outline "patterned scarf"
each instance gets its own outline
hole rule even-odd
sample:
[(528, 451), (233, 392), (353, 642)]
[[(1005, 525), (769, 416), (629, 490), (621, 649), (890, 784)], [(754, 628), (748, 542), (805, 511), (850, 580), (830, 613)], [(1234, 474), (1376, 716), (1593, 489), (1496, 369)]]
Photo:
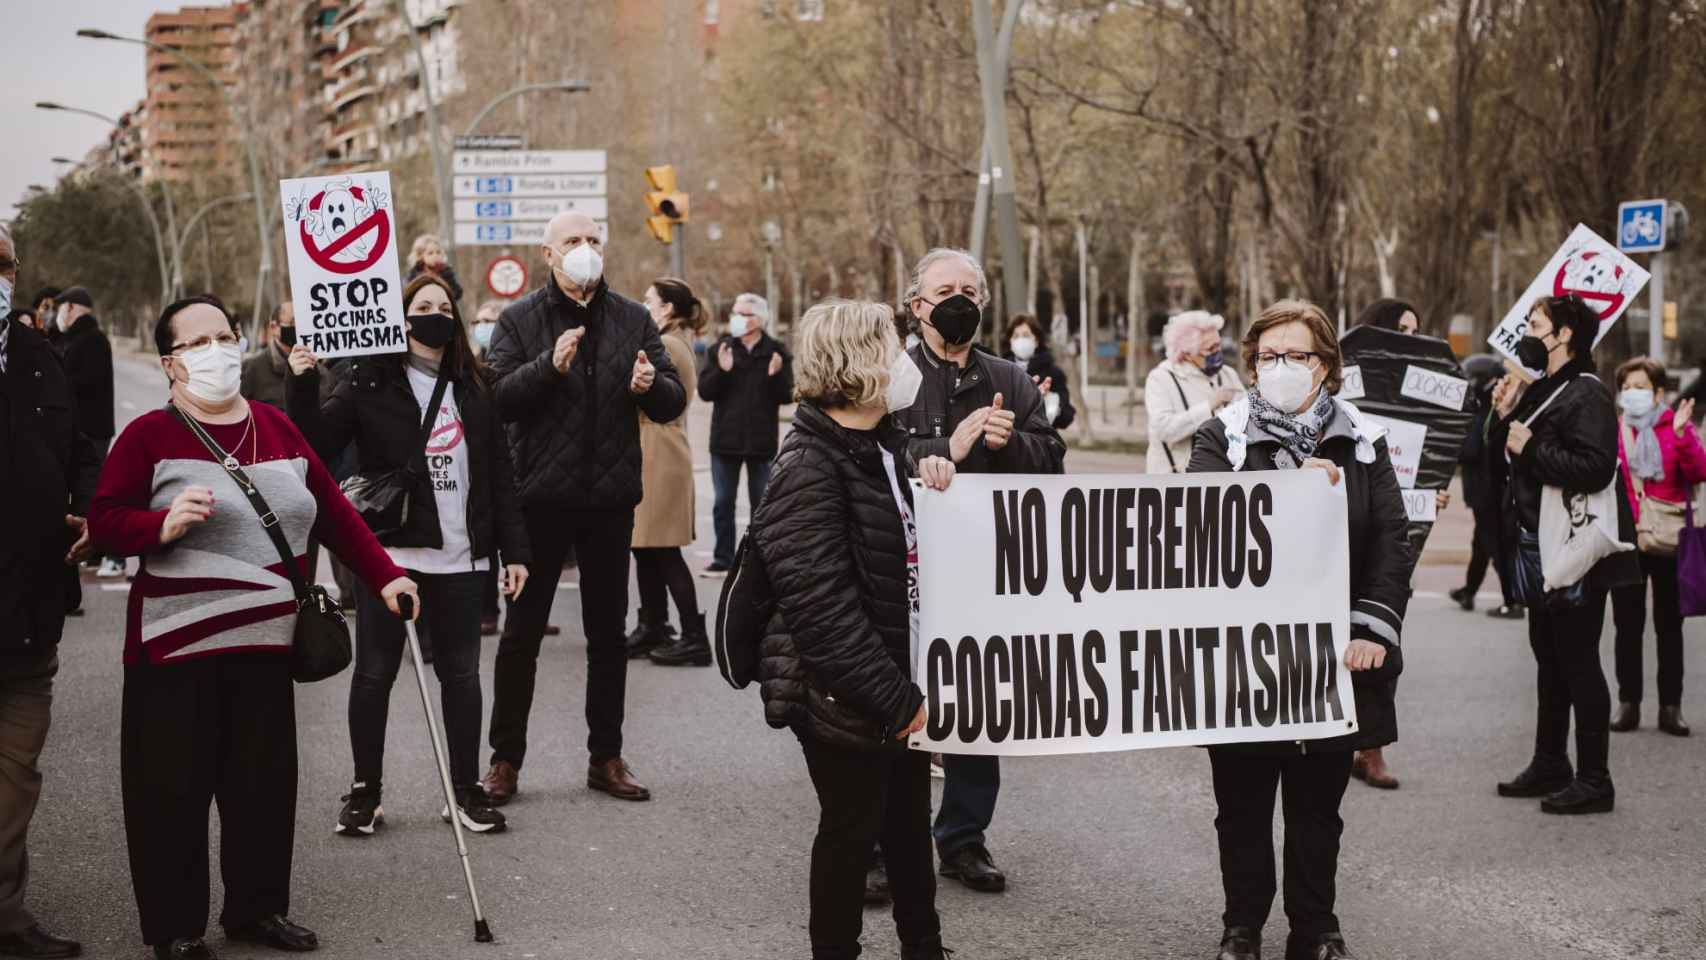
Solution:
[(1636, 417), (1624, 412), (1623, 421), (1631, 430), (1634, 440), (1633, 446), (1626, 450), (1629, 465), (1635, 476), (1645, 481), (1658, 481), (1664, 478), (1662, 449), (1654, 428), (1666, 408), (1655, 404), (1645, 417)]
[(1294, 469), (1313, 456), (1324, 432), (1336, 413), (1334, 398), (1324, 390), (1319, 391), (1318, 399), (1309, 409), (1297, 414), (1284, 413), (1263, 398), (1258, 389), (1248, 393), (1252, 417), (1263, 431), (1282, 445), (1275, 455), (1275, 464), (1282, 469)]

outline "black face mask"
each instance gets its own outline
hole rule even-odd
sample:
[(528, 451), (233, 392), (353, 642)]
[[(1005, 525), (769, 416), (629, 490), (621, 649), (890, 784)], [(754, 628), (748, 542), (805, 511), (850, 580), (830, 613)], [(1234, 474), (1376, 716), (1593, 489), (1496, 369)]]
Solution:
[(955, 294), (933, 305), (929, 321), (937, 330), (949, 346), (961, 346), (970, 342), (977, 332), (981, 319), (981, 310), (973, 300), (962, 294)]
[(296, 329), (293, 324), (292, 326), (281, 326), (279, 330), (279, 341), (286, 352), (290, 351), (297, 342), (296, 333)]
[(454, 333), (456, 321), (452, 316), (441, 313), (422, 315), (408, 315), (409, 335), (424, 346), (433, 349), (441, 349), (449, 343)]
[(1528, 334), (1520, 339), (1515, 349), (1518, 361), (1528, 370), (1545, 371), (1548, 366), (1550, 351), (1541, 338)]

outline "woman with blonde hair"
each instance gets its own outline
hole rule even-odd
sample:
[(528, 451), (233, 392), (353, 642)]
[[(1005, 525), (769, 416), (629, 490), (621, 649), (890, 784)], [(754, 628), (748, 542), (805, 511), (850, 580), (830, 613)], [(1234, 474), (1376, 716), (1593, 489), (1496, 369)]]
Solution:
[(930, 489), (945, 490), (955, 473), (952, 461), (934, 456), (913, 464), (906, 436), (890, 414), (913, 403), (921, 377), (897, 338), (889, 307), (870, 302), (830, 300), (810, 308), (800, 324), (795, 361), (797, 413), (776, 460), (767, 496), (752, 520), (752, 543), (767, 570), (778, 606), (762, 645), (761, 683), (767, 723), (795, 731), (822, 809), (811, 857), (809, 930), (814, 960), (849, 960), (859, 955), (866, 873), (874, 843), (880, 841), (887, 859), (902, 960), (944, 960), (932, 867), (929, 755), (906, 749), (906, 738), (925, 724), (924, 696), (911, 675), (910, 652), (917, 625), (917, 546), (909, 474), (917, 474)]
[(1222, 316), (1195, 309), (1171, 317), (1162, 333), (1167, 359), (1152, 369), (1145, 380), (1144, 401), (1148, 419), (1148, 442), (1146, 473), (1184, 473), (1191, 458), (1193, 433), (1214, 415), (1242, 395), (1244, 387), (1236, 371), (1224, 365), (1221, 348)]

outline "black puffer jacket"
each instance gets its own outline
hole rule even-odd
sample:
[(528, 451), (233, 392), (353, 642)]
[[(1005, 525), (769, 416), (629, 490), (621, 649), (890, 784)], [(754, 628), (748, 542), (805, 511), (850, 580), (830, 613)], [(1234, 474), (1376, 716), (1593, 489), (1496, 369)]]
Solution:
[[(791, 401), (793, 390), (792, 361), (781, 343), (765, 333), (750, 350), (737, 338), (725, 337), (705, 351), (698, 375), (697, 390), (701, 399), (713, 405), (709, 447), (711, 453), (721, 456), (770, 459), (776, 455), (780, 406)], [(724, 372), (718, 360), (723, 344), (731, 346), (733, 369)], [(779, 353), (783, 359), (782, 367), (773, 377), (768, 371), (771, 358)]]
[[(569, 299), (552, 280), (502, 312), (486, 360), (496, 378), (495, 394), (500, 415), (507, 425), (518, 490), (524, 504), (575, 510), (633, 509), (643, 497), (638, 411), (659, 424), (679, 418), (687, 404), (684, 388), (645, 307), (609, 291), (602, 281), (585, 307)], [(560, 374), (551, 362), (556, 339), (568, 329), (585, 326), (586, 330), (568, 374)], [(628, 390), (637, 356), (642, 349), (656, 370), (655, 383), (645, 395), (635, 396)]]
[[(1400, 639), (1409, 593), (1410, 554), (1406, 536), (1408, 520), (1385, 440), (1375, 441), (1375, 461), (1365, 464), (1356, 460), (1356, 440), (1345, 415), (1339, 414), (1328, 425), (1315, 455), (1334, 462), (1342, 471), (1348, 514), (1352, 606), (1350, 627), (1352, 638), (1371, 641), (1386, 647), (1387, 655), (1381, 668), (1352, 673), (1359, 730), (1346, 736), (1308, 741), (1238, 744), (1220, 748), (1259, 753), (1329, 752), (1380, 747), (1396, 741), (1395, 681), (1404, 668)], [(1195, 433), (1188, 473), (1231, 473), (1225, 422), (1214, 416)], [(1274, 457), (1279, 444), (1259, 431), (1251, 419), (1244, 471), (1277, 470)]]
[[(373, 477), (402, 467), (412, 461), (417, 481), (411, 494), (409, 515), (402, 529), (379, 538), (386, 547), (442, 548), (442, 529), (420, 434), (423, 405), (409, 382), (401, 355), (353, 358), (343, 369), (337, 386), (323, 405), (319, 401), (319, 368), (289, 379), (287, 398), (288, 414), (324, 461), (335, 460), (352, 441), (357, 445), (358, 473)], [(506, 563), (525, 563), (532, 559), (522, 513), (516, 496), (509, 451), (489, 388), (459, 379), (446, 391), (455, 398), (469, 460), (469, 484), (465, 516), (473, 560), (492, 558)]]
[(898, 471), (896, 481), (910, 503), (906, 438), (887, 418), (875, 431), (853, 431), (840, 426), (815, 405), (802, 403), (777, 458), (765, 499), (753, 519), (753, 540), (768, 571), (779, 606), (763, 643), (759, 675), (767, 722), (825, 743), (859, 749), (901, 748), (893, 736), (911, 722), (924, 696), (910, 678), (910, 615), (906, 537), (878, 443), (892, 454)]

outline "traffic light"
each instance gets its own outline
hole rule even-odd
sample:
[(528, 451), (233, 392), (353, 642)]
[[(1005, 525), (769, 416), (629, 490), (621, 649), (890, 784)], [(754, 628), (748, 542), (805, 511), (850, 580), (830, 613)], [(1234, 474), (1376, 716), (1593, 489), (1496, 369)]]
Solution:
[(647, 167), (645, 173), (648, 183), (652, 189), (644, 195), (651, 213), (647, 220), (648, 229), (656, 239), (665, 244), (671, 244), (673, 225), (688, 222), (689, 195), (678, 190), (675, 169), (670, 165)]

